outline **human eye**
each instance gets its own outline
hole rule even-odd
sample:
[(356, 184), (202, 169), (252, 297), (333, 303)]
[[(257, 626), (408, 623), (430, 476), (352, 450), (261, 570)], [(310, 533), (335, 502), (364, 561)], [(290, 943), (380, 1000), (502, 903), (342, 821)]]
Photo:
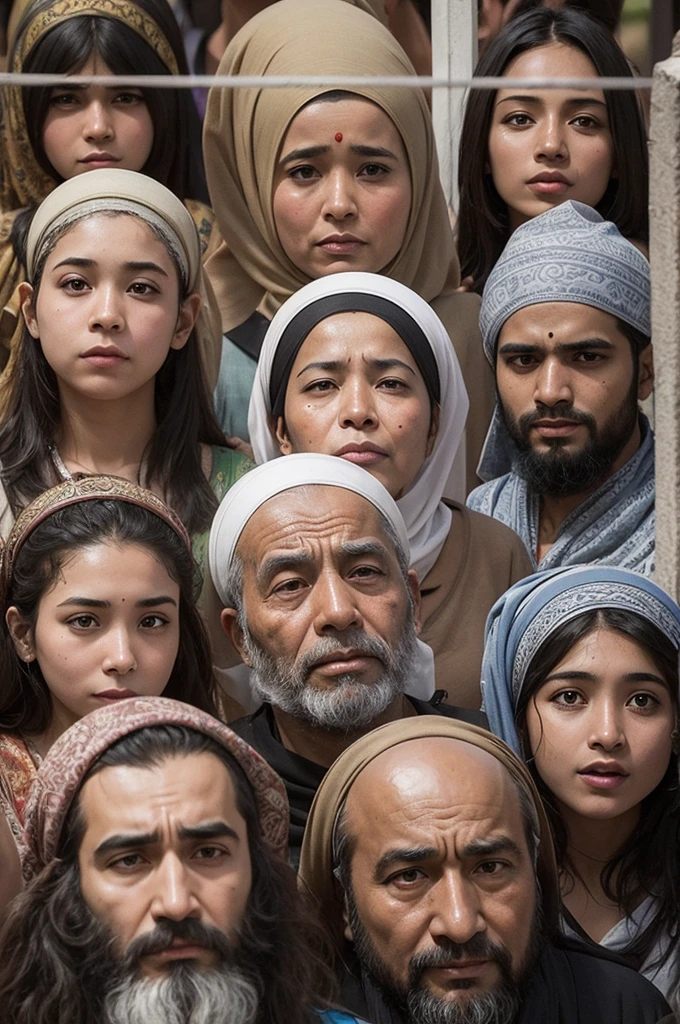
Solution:
[(168, 625), (168, 619), (161, 615), (154, 614), (145, 616), (140, 622), (140, 626), (145, 629), (157, 629), (162, 627)]
[(304, 182), (311, 181), (320, 176), (318, 171), (311, 165), (301, 165), (291, 169), (288, 173), (288, 177), (297, 182)]
[(565, 689), (553, 695), (550, 702), (559, 706), (568, 707), (573, 707), (587, 703), (582, 695), (576, 690)]
[(593, 129), (602, 127), (601, 123), (591, 114), (580, 114), (570, 120), (571, 125), (578, 128), (589, 129)]
[(506, 356), (506, 364), (514, 370), (518, 372), (534, 369), (539, 364), (539, 360), (534, 353), (520, 353), (513, 355)]
[(534, 122), (530, 115), (524, 112), (514, 112), (503, 118), (502, 123), (505, 124), (520, 128), (527, 127)]
[(98, 620), (91, 614), (82, 613), (72, 617), (67, 620), (67, 624), (80, 631), (86, 631), (98, 626)]
[(602, 362), (606, 357), (600, 352), (585, 350), (576, 353), (573, 361), (591, 365)]
[(362, 176), (369, 178), (379, 178), (385, 176), (390, 173), (390, 168), (386, 166), (376, 163), (370, 163), (362, 166), (359, 173)]
[(201, 846), (194, 854), (194, 858), (199, 860), (214, 861), (220, 860), (228, 856), (228, 851), (221, 847), (217, 846)]
[(304, 387), (304, 392), (309, 393), (327, 393), (333, 390), (336, 386), (335, 382), (330, 379), (321, 379), (312, 381)]
[(87, 281), (82, 277), (78, 275), (72, 275), (62, 281), (59, 287), (68, 294), (78, 294), (86, 292), (89, 288)]
[(141, 297), (155, 294), (159, 294), (159, 288), (156, 286), (148, 282), (137, 281), (130, 284), (128, 291), (137, 296), (141, 296)]
[(78, 92), (59, 91), (54, 89), (49, 101), (49, 106), (67, 108), (76, 104), (78, 100)]
[(383, 571), (378, 566), (363, 564), (353, 568), (349, 577), (364, 581), (370, 581), (384, 575)]
[(109, 863), (108, 867), (113, 870), (119, 873), (130, 873), (139, 868), (146, 862), (140, 853), (128, 853), (115, 859)]
[(398, 889), (405, 890), (413, 888), (427, 878), (426, 873), (421, 868), (413, 867), (408, 867), (392, 874), (385, 880), (384, 885), (392, 886)]
[(405, 381), (392, 377), (379, 380), (377, 387), (383, 390), (391, 392), (399, 392), (408, 390), (408, 386)]
[(486, 860), (477, 865), (475, 869), (475, 873), (490, 877), (497, 877), (510, 867), (509, 863), (507, 861), (497, 860)]
[(299, 578), (292, 578), (283, 580), (275, 585), (273, 592), (279, 596), (284, 598), (287, 596), (297, 596), (306, 586), (305, 581)]
[(660, 702), (656, 697), (649, 693), (644, 692), (640, 692), (632, 695), (628, 700), (626, 705), (638, 711), (650, 711), (661, 705)]
[(115, 95), (113, 102), (123, 105), (133, 105), (146, 103), (141, 92), (127, 91), (123, 91)]

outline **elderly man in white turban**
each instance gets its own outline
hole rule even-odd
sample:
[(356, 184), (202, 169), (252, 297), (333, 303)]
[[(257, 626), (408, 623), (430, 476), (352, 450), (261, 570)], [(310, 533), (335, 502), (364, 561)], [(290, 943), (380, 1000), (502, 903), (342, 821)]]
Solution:
[(650, 396), (654, 381), (651, 339), (649, 263), (639, 250), (591, 208), (571, 200), (522, 225), (512, 236), (484, 289), (480, 321), (486, 355), (496, 372), (498, 402), (478, 472), (486, 482), (470, 494), (468, 507), (500, 520), (521, 535), (538, 569), (590, 563), (619, 566), (650, 575), (654, 568), (654, 437), (647, 419), (640, 413), (639, 402)]
[(233, 729), (263, 756), (284, 780), (291, 805), (290, 853), (296, 864), (308, 811), (325, 771), (346, 747), (378, 725), (419, 714), (444, 714), (478, 723), (484, 719), (479, 713), (442, 704), (443, 692), (432, 694), (432, 660), (417, 639), (420, 596), (416, 572), (410, 569), (407, 533), (397, 506), (381, 483), (356, 465), (325, 455), (299, 454), (257, 468), (232, 487), (220, 506), (210, 536), (210, 570), (223, 605), (222, 625), (250, 669), (253, 694), (263, 704), (255, 713), (231, 725)]

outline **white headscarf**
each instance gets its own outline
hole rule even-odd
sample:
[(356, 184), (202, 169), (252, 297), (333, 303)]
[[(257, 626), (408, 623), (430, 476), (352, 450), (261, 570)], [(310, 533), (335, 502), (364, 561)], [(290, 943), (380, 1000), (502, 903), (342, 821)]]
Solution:
[[(409, 558), (409, 543), (405, 525), (397, 505), (381, 483), (361, 468), (344, 460), (322, 454), (300, 453), (256, 468), (244, 476), (231, 487), (220, 504), (212, 524), (209, 541), (209, 568), (217, 592), (224, 605), (228, 600), (228, 575), (239, 539), (250, 518), (266, 501), (278, 494), (293, 488), (313, 485), (334, 486), (356, 493), (370, 502), (392, 525), (407, 562)], [(434, 691), (434, 660), (431, 648), (419, 640), (417, 660), (408, 692), (419, 699), (430, 699)]]
[(266, 463), (281, 456), (269, 424), (271, 412), (270, 395), (271, 371), (278, 345), (287, 326), (301, 310), (327, 296), (357, 293), (383, 298), (404, 309), (418, 325), (429, 342), (439, 373), (441, 406), (439, 427), (432, 453), (424, 462), (409, 491), (396, 502), (406, 525), (411, 553), (411, 564), (422, 581), (436, 561), (449, 533), (452, 515), (441, 499), (464, 431), (469, 401), (454, 348), (446, 329), (433, 309), (411, 289), (383, 275), (353, 272), (321, 277), (298, 290), (277, 311), (265, 336), (253, 386), (248, 417), (249, 434), (257, 463)]

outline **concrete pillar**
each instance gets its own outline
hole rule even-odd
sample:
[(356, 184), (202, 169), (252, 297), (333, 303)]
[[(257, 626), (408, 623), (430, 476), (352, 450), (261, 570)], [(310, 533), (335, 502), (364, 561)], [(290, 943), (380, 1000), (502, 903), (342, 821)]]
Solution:
[[(433, 74), (434, 78), (471, 78), (476, 65), (477, 57), (477, 0), (431, 0)], [(457, 206), (458, 145), (461, 131), (464, 99), (464, 90), (438, 88), (433, 90), (432, 106), (434, 130), (437, 143), (441, 180), (449, 205), (455, 210)]]
[(674, 40), (672, 57), (655, 66), (651, 105), (650, 155), (650, 217), (651, 235), (650, 250), (652, 281), (652, 326), (656, 373), (655, 400), (656, 450), (656, 579), (677, 601), (680, 597), (680, 275), (680, 33)]

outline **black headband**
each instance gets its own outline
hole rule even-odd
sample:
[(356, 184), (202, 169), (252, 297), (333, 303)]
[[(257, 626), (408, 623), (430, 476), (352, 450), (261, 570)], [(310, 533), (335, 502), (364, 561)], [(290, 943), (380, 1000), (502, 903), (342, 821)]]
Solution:
[(440, 383), (437, 365), (431, 346), (423, 330), (408, 312), (390, 300), (383, 297), (369, 294), (348, 292), (322, 297), (304, 308), (293, 317), (283, 332), (274, 357), (270, 378), (269, 393), (272, 415), (283, 416), (287, 386), (294, 362), (303, 343), (314, 327), (331, 315), (344, 312), (364, 312), (376, 316), (391, 326), (407, 346), (424, 380), (431, 402), (440, 405)]

